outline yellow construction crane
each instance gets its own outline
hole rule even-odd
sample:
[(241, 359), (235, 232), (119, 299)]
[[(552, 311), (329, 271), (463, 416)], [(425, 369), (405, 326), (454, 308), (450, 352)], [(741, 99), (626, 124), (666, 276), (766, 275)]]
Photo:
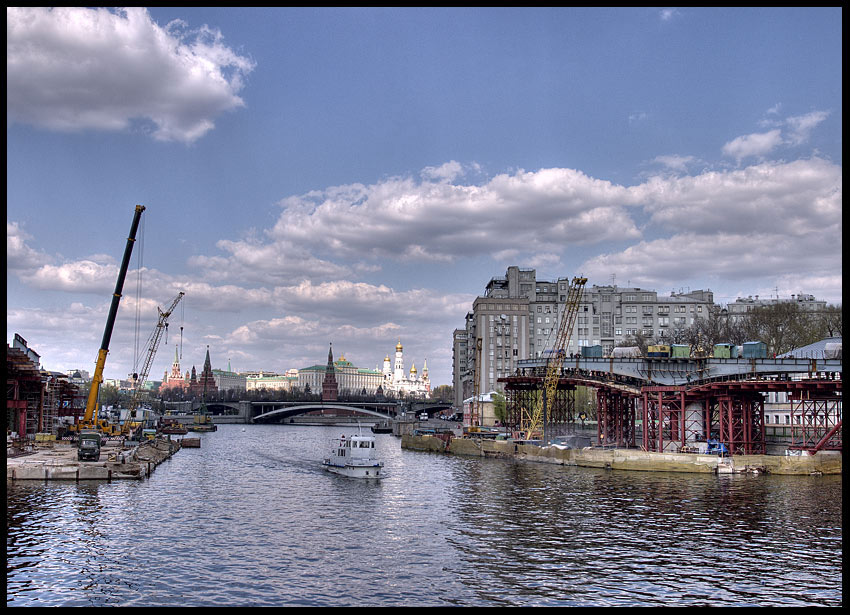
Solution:
[(547, 366), (543, 384), (543, 394), (538, 400), (532, 413), (522, 412), (519, 439), (539, 439), (539, 429), (544, 418), (544, 411), (550, 409), (555, 396), (560, 375), (566, 356), (566, 351), (574, 326), (587, 278), (583, 277), (574, 277), (571, 282), (564, 310), (559, 325), (555, 342), (550, 356), (547, 361)]
[(482, 344), (482, 340), (479, 336), (476, 340), (476, 352), (473, 376), (473, 398), (471, 406), (470, 421), (469, 432), (480, 432), (481, 419), (480, 412), (480, 382), (481, 366)]
[(163, 333), (167, 331), (168, 319), (185, 293), (181, 291), (173, 301), (168, 309), (164, 311), (157, 306), (159, 317), (156, 325), (148, 340), (148, 353), (141, 372), (136, 376), (134, 393), (130, 402), (126, 419), (121, 429), (121, 435), (129, 434), (130, 429), (137, 426), (135, 419), (136, 415), (136, 410), (140, 402), (142, 389), (147, 377), (162, 337)]
[(119, 426), (111, 424), (107, 419), (98, 420), (96, 411), (99, 391), (102, 382), (106, 358), (126, 275), (141, 215), (145, 208), (141, 205), (136, 205), (135, 212), (124, 253), (105, 328), (87, 401), (85, 413), (82, 421), (75, 425), (70, 426), (70, 431), (96, 430), (108, 435), (117, 435), (120, 430)]

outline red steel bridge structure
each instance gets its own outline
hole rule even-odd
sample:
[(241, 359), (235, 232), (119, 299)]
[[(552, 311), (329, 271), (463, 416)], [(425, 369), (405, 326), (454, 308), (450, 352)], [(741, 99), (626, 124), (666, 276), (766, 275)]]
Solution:
[[(586, 369), (597, 365), (576, 365), (563, 368), (546, 417), (544, 440), (573, 431), (576, 419), (575, 392), (577, 385), (595, 390), (597, 406), (597, 444), (605, 447), (634, 448), (657, 452), (678, 452), (690, 450), (694, 443), (713, 439), (723, 444), (731, 455), (764, 454), (766, 449), (764, 400), (766, 392), (788, 393), (791, 406), (791, 442), (788, 448), (813, 453), (822, 450), (842, 450), (841, 372), (814, 372), (796, 375), (794, 380), (788, 373), (746, 373), (725, 375), (721, 378), (675, 384), (662, 383), (622, 376), (613, 370)], [(509, 432), (520, 424), (523, 409), (533, 405), (541, 391), (544, 373), (541, 367), (532, 365), (517, 370), (515, 375), (498, 379), (504, 384), (507, 403), (507, 427)]]

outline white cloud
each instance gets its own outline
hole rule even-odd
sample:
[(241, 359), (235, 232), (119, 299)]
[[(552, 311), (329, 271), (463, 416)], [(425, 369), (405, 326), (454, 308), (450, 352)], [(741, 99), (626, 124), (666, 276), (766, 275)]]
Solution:
[(792, 145), (798, 145), (806, 142), (809, 138), (812, 130), (829, 116), (829, 112), (821, 111), (816, 111), (800, 116), (788, 117), (785, 122), (790, 127), (790, 134), (787, 138)]
[(660, 10), (659, 16), (662, 21), (669, 21), (681, 13), (675, 8), (668, 7)]
[(755, 133), (738, 137), (727, 143), (721, 148), (724, 155), (735, 158), (739, 163), (743, 158), (752, 157), (762, 157), (766, 155), (782, 143), (781, 132), (778, 128), (764, 133)]
[(426, 179), (451, 182), (463, 174), (463, 166), (459, 163), (453, 160), (438, 167), (427, 167), (421, 171), (421, 176)]
[(773, 232), (796, 236), (818, 232), (830, 237), (840, 234), (842, 197), (842, 168), (819, 158), (785, 163), (765, 163), (727, 172), (707, 172), (699, 175), (676, 178), (655, 177), (630, 189), (632, 195), (652, 217), (652, 222), (680, 232), (691, 231), (704, 233), (725, 232)]
[(602, 280), (616, 272), (619, 279), (627, 279), (644, 287), (660, 289), (680, 286), (687, 281), (696, 280), (718, 283), (729, 283), (738, 280), (757, 280), (774, 279), (791, 274), (803, 279), (816, 272), (840, 270), (840, 261), (820, 250), (821, 238), (814, 234), (799, 239), (777, 234), (741, 233), (720, 233), (709, 235), (683, 233), (667, 238), (641, 242), (619, 253), (599, 255), (588, 260), (578, 269), (587, 275)]
[(586, 274), (603, 279), (612, 274), (648, 288), (678, 287), (685, 283), (701, 283), (708, 286), (726, 285), (737, 280), (757, 288), (767, 280), (772, 287), (778, 280), (799, 280), (799, 288), (793, 292), (811, 292), (807, 280), (824, 289), (827, 297), (840, 296), (842, 225), (842, 169), (828, 161), (814, 159), (783, 163), (767, 163), (725, 173), (705, 173), (699, 176), (678, 178), (654, 178), (632, 189), (648, 214), (654, 230), (673, 229), (673, 235), (639, 243), (618, 252), (601, 254), (587, 260), (579, 269)]
[(652, 161), (678, 172), (685, 172), (690, 164), (696, 160), (693, 156), (665, 155), (658, 156)]
[[(627, 188), (602, 180), (594, 179), (576, 170), (559, 168), (497, 175), (482, 185), (414, 180), (410, 177), (392, 177), (372, 185), (348, 184), (281, 200), (283, 210), (273, 227), (264, 232), (264, 239), (221, 240), (215, 245), (228, 254), (194, 256), (190, 262), (212, 279), (242, 283), (249, 281), (287, 285), (302, 279), (331, 280), (352, 277), (353, 273), (373, 270), (385, 262), (450, 264), (461, 258), (489, 255), (498, 260), (511, 251), (551, 254), (561, 250), (566, 245), (590, 245), (613, 240), (637, 238), (640, 234), (627, 209), (635, 200)], [(451, 162), (444, 172), (427, 171), (428, 177), (448, 178), (457, 168)]]
[(24, 231), (17, 222), (7, 221), (7, 272), (25, 273), (34, 271), (46, 263), (49, 259), (46, 255), (33, 249), (26, 244), (26, 240), (33, 238)]
[(152, 21), (146, 9), (138, 7), (119, 9), (68, 7), (7, 7), (7, 116), (9, 120), (60, 131), (101, 130), (128, 130), (140, 121), (153, 123), (153, 137), (159, 140), (193, 142), (213, 128), (215, 117), (245, 105), (237, 93), (244, 87), (244, 77), (254, 69), (253, 61), (237, 54), (225, 45), (221, 33), (205, 26), (193, 32), (178, 20), (163, 28)]

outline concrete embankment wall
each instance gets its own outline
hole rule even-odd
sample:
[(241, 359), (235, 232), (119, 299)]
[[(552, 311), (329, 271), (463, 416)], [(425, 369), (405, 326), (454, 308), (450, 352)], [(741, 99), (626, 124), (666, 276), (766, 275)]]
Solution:
[(76, 449), (72, 447), (37, 453), (33, 455), (7, 460), (7, 481), (34, 480), (107, 480), (130, 479), (140, 480), (151, 474), (155, 467), (170, 457), (181, 448), (180, 441), (159, 438), (141, 444), (134, 449), (122, 450), (103, 447), (100, 461), (77, 461), (76, 456)]
[(562, 465), (629, 470), (704, 473), (713, 473), (726, 470), (738, 472), (760, 472), (785, 475), (842, 474), (842, 458), (840, 454), (822, 453), (812, 456), (740, 455), (723, 460), (715, 455), (683, 454), (646, 452), (635, 449), (566, 449), (555, 446), (541, 447), (530, 444), (516, 444), (510, 441), (501, 441), (453, 438), (448, 442), (433, 436), (403, 435), (401, 446), (406, 449), (472, 456), (504, 458)]

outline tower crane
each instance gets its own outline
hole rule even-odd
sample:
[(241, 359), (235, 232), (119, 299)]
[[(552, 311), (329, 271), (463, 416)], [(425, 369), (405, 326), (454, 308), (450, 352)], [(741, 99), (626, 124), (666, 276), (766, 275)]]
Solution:
[(96, 413), (99, 390), (103, 379), (103, 374), (110, 341), (125, 279), (142, 212), (146, 209), (143, 205), (136, 205), (134, 216), (119, 272), (100, 348), (83, 418), (79, 423), (70, 426), (71, 431), (79, 432), (85, 429), (95, 429), (109, 435), (115, 435), (118, 427), (112, 425), (105, 419), (98, 421)]
[(543, 385), (542, 397), (538, 400), (530, 416), (526, 413), (521, 419), (521, 431), (520, 438), (525, 439), (532, 439), (538, 435), (541, 424), (551, 413), (547, 413), (554, 399), (562, 367), (566, 357), (566, 350), (574, 326), (587, 278), (583, 277), (574, 277), (571, 282), (564, 311), (560, 321), (554, 346), (551, 355), (548, 360)]
[(142, 370), (136, 378), (134, 394), (130, 402), (127, 417), (121, 429), (122, 435), (129, 432), (132, 420), (136, 418), (136, 410), (140, 401), (142, 388), (147, 378), (154, 358), (161, 340), (163, 333), (167, 331), (168, 323), (168, 319), (185, 293), (181, 291), (174, 299), (168, 309), (164, 311), (157, 306), (158, 314), (158, 321), (148, 340), (148, 353), (144, 364)]

